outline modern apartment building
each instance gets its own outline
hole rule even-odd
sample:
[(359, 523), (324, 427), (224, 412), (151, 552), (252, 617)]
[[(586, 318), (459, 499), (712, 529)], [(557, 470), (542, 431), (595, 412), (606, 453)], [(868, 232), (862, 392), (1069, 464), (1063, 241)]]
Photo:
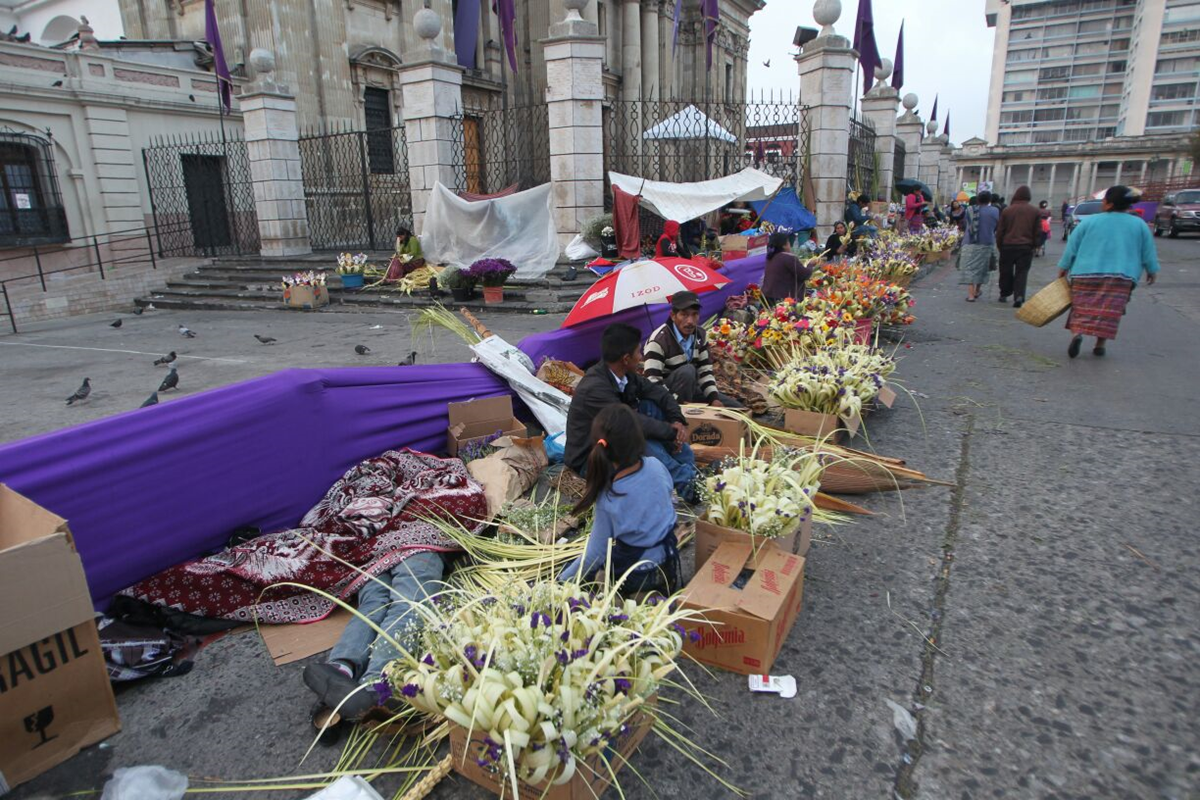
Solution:
[(987, 120), (987, 141), (1000, 145), (1028, 145), (1097, 142), (1111, 137), (1185, 133), (1200, 124), (1200, 0), (986, 0), (987, 23), (996, 29)]

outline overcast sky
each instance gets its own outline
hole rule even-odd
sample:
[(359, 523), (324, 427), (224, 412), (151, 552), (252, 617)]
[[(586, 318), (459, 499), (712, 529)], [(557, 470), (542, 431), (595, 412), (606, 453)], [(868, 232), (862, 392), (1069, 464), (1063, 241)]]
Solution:
[[(873, 0), (876, 40), (882, 57), (893, 58), (901, 22), (905, 21), (905, 82), (901, 93), (914, 92), (920, 97), (919, 113), (927, 122), (936, 95), (940, 96), (938, 108), (939, 132), (949, 110), (952, 141), (958, 143), (984, 133), (994, 29), (987, 27), (984, 16), (984, 0)], [(817, 27), (812, 16), (813, 0), (767, 0), (767, 6), (753, 15), (750, 22), (749, 86), (752, 91), (767, 90), (798, 92), (799, 80), (792, 41), (797, 26)], [(842, 0), (842, 15), (834, 28), (839, 34), (851, 39), (859, 0)], [(769, 69), (762, 63), (770, 60)]]

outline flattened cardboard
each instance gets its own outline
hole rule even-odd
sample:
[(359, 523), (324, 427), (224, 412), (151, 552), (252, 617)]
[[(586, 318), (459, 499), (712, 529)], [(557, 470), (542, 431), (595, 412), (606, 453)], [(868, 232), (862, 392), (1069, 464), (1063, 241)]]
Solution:
[(773, 538), (752, 535), (742, 531), (718, 525), (702, 518), (696, 520), (694, 545), (695, 567), (697, 572), (723, 542), (750, 543), (753, 549), (747, 565), (752, 568), (758, 567), (758, 555), (765, 551), (766, 545), (770, 543), (783, 552), (806, 556), (811, 540), (812, 520), (810, 515), (788, 536)]
[(339, 608), (321, 621), (306, 624), (264, 625), (259, 627), (262, 639), (276, 666), (282, 666), (330, 650), (336, 643), (352, 616), (349, 611)]
[(684, 591), (684, 607), (703, 612), (706, 622), (688, 623), (699, 636), (685, 638), (684, 651), (696, 661), (742, 674), (768, 674), (801, 608), (805, 559), (801, 556), (783, 552), (769, 543), (767, 552), (760, 554), (758, 568), (742, 590), (734, 589), (732, 585), (749, 561), (752, 549), (749, 543), (724, 542), (696, 573)]
[(81, 561), (75, 550), (67, 522), (0, 483), (0, 606), (5, 612), (0, 618), (0, 653), (7, 653), (93, 618), (94, 612)]
[(0, 771), (10, 788), (31, 779), (120, 730), (120, 724), (94, 621), (90, 620), (18, 649), (0, 655)]
[(756, 255), (765, 253), (769, 238), (768, 234), (759, 234), (752, 236), (741, 234), (729, 234), (721, 237), (722, 256), (727, 259), (743, 258), (749, 255)]
[(691, 445), (719, 446), (737, 448), (739, 443), (748, 437), (748, 427), (745, 422), (710, 406), (695, 404), (684, 404), (682, 409), (689, 431)]
[(447, 452), (452, 457), (457, 456), (460, 449), (473, 442), (482, 440), (498, 432), (506, 436), (525, 437), (526, 426), (514, 417), (510, 394), (462, 402), (448, 404)]
[[(518, 800), (595, 800), (602, 797), (612, 780), (612, 774), (618, 774), (632, 753), (648, 733), (653, 723), (653, 716), (640, 710), (629, 720), (629, 732), (615, 747), (610, 745), (607, 754), (609, 767), (605, 766), (599, 754), (578, 765), (572, 780), (563, 785), (547, 787), (545, 782), (535, 785), (518, 783)], [(487, 735), (487, 731), (473, 730), (468, 741), (467, 728), (454, 724), (450, 724), (450, 743), (454, 771), (476, 784), (505, 797), (513, 797), (507, 771), (492, 772), (475, 762), (487, 749), (484, 739)], [(654, 704), (657, 698), (653, 696), (646, 701), (647, 706)]]

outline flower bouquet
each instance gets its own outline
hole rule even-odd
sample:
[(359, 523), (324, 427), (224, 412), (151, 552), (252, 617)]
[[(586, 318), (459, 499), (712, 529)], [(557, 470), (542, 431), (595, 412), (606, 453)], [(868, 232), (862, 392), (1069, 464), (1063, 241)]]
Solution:
[(511, 786), (513, 798), (523, 796), (518, 783), (533, 787), (534, 795), (577, 778), (591, 783), (597, 774), (614, 775), (621, 762), (605, 755), (611, 748), (625, 754), (643, 736), (654, 718), (654, 698), (667, 676), (675, 670), (686, 632), (682, 624), (696, 615), (654, 596), (644, 603), (621, 599), (611, 587), (602, 594), (584, 592), (578, 584), (511, 582), (495, 594), (475, 599), (461, 592), (441, 596), (434, 605), (417, 607), (428, 617), (423, 637), (424, 655), (391, 662), (384, 672), (387, 687), (414, 708), (449, 719), (455, 767), (472, 780), (499, 790)]
[(823, 467), (819, 456), (815, 452), (778, 450), (771, 460), (759, 460), (757, 450), (746, 453), (743, 446), (737, 458), (728, 460), (719, 471), (704, 482), (703, 495), (708, 507), (703, 517), (697, 521), (695, 549), (697, 570), (723, 541), (749, 536), (755, 549), (750, 566), (757, 565), (757, 552), (770, 540), (787, 552), (806, 554), (811, 538), (811, 523)]
[(316, 271), (303, 271), (282, 277), (283, 300), (284, 304), (290, 307), (303, 308), (314, 308), (328, 304), (328, 295), (326, 285), (326, 273)]
[(770, 394), (785, 410), (785, 427), (797, 433), (821, 436), (835, 431), (838, 419), (846, 421), (852, 432), (856, 430), (866, 404), (875, 399), (888, 376), (895, 370), (895, 360), (873, 348), (841, 340), (832, 345), (823, 346), (811, 352), (797, 352), (792, 360), (777, 369), (768, 384)]
[(337, 261), (337, 271), (339, 275), (363, 275), (368, 262), (368, 256), (364, 253), (352, 254), (345, 252), (339, 255)]
[(503, 288), (508, 280), (516, 271), (516, 267), (506, 259), (498, 258), (486, 258), (475, 261), (470, 266), (466, 273), (475, 281), (484, 287), (485, 303), (498, 303), (503, 301)]

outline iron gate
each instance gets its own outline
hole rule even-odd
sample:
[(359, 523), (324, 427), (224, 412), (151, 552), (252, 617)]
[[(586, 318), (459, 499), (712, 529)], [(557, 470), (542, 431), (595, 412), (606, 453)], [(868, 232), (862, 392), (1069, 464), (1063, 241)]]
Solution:
[(548, 106), (544, 103), (521, 104), (505, 107), (499, 99), (485, 107), (465, 107), (460, 115), (455, 118), (453, 135), (455, 163), (462, 166), (455, 189), (458, 193), (495, 194), (515, 185), (517, 190), (524, 190), (550, 181), (550, 160), (548, 118)]
[(357, 248), (376, 250), (391, 250), (397, 226), (412, 227), (412, 208), (405, 128), (401, 126), (334, 133), (307, 133), (299, 138), (303, 188), (312, 246), (316, 250)]
[(880, 196), (879, 188), (876, 184), (875, 154), (875, 132), (872, 126), (866, 121), (851, 117), (848, 156), (848, 168), (847, 181), (851, 190), (867, 194), (873, 200)]
[(159, 253), (165, 256), (203, 255), (208, 256), (258, 253), (260, 248), (258, 225), (246, 142), (238, 134), (203, 134), (190, 136), (157, 137), (142, 152), (149, 190)]

